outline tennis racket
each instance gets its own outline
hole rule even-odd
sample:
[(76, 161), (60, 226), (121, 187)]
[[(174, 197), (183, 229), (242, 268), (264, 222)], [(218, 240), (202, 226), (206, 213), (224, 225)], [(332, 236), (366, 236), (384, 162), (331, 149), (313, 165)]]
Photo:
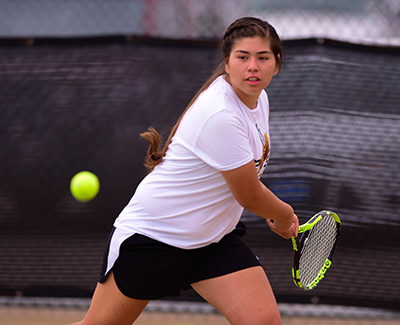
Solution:
[(341, 222), (339, 216), (333, 212), (324, 210), (316, 214), (304, 224), (299, 227), (298, 237), (292, 236), (293, 251), (294, 249), (292, 272), (294, 282), (296, 286), (304, 290), (310, 290), (316, 287), (320, 281), (324, 278), (327, 271), (331, 266), (334, 253), (337, 246), (340, 235), (341, 227)]

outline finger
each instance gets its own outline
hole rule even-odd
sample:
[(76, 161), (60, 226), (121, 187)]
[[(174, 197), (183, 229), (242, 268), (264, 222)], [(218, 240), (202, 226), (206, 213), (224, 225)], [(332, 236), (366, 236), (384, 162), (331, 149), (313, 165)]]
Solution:
[(294, 215), (294, 233), (297, 238), (298, 235), (299, 225), (299, 221), (297, 215)]
[(266, 219), (266, 221), (269, 227), (272, 229), (274, 224), (274, 220), (268, 219)]

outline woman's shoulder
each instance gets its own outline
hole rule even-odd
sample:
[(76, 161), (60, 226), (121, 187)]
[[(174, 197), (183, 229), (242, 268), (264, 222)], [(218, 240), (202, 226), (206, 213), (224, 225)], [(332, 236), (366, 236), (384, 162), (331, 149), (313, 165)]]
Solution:
[(223, 79), (223, 76), (220, 76), (201, 94), (195, 104), (197, 106), (204, 106), (204, 110), (210, 109), (214, 112), (220, 110), (224, 110), (227, 106), (229, 107), (233, 102), (234, 94), (234, 90), (230, 89), (230, 85)]

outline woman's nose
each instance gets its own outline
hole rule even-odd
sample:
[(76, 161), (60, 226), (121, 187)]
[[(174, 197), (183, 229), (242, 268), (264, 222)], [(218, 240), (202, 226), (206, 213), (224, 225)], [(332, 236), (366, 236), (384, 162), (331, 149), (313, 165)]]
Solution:
[(251, 71), (257, 71), (258, 69), (258, 63), (257, 58), (251, 58), (249, 61), (248, 70)]

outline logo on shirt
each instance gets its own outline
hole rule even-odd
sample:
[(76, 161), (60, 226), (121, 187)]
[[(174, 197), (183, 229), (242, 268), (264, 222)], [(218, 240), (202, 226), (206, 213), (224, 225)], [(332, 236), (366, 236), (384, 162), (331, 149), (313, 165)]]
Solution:
[(268, 136), (260, 130), (257, 124), (254, 126), (256, 126), (263, 149), (263, 151), (261, 159), (255, 161), (258, 177), (262, 177), (261, 176), (265, 168), (268, 163), (270, 154), (270, 144)]

